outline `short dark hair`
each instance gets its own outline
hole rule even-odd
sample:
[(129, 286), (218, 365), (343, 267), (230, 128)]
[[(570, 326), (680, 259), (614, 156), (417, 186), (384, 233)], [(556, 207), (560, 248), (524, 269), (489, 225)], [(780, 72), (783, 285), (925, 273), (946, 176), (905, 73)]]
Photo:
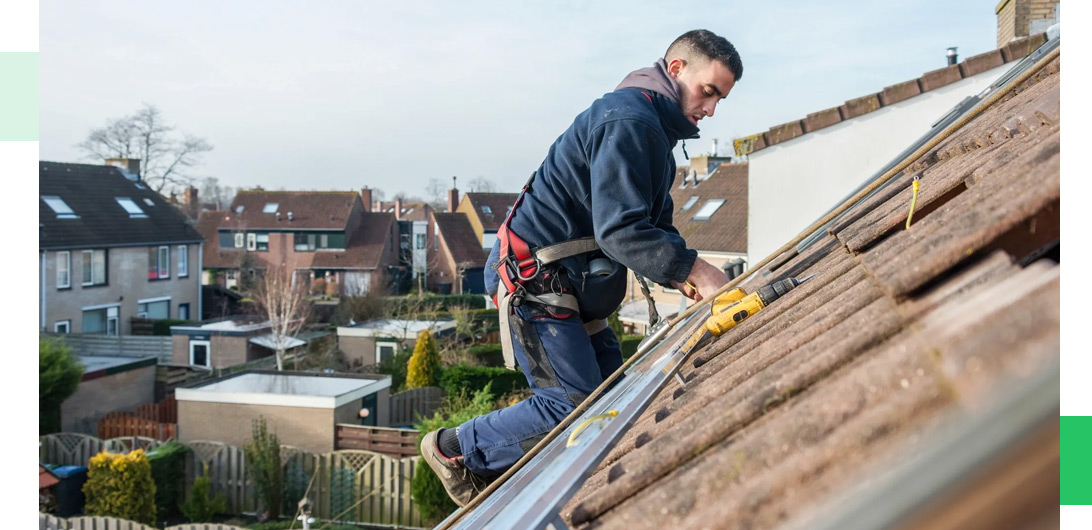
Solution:
[(688, 31), (679, 37), (668, 47), (664, 57), (669, 60), (671, 56), (676, 55), (691, 56), (696, 53), (708, 59), (720, 61), (733, 73), (736, 83), (741, 79), (743, 71), (741, 59), (735, 47), (727, 40), (707, 30), (701, 29)]

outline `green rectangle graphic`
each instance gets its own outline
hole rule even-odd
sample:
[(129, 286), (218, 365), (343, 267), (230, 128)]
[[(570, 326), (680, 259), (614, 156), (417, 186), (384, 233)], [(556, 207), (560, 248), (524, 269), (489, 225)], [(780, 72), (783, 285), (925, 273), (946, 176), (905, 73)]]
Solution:
[(1061, 505), (1092, 505), (1092, 416), (1060, 416), (1060, 447)]
[(39, 52), (0, 52), (0, 117), (0, 141), (35, 141), (39, 140), (38, 96)]

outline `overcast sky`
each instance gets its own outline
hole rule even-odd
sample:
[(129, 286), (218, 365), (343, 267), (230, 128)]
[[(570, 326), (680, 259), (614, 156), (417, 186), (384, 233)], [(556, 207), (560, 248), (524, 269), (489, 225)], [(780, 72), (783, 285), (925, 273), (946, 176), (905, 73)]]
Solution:
[(199, 180), (210, 175), (231, 186), (297, 189), (357, 189), (364, 186), (422, 196), (430, 178), (491, 178), (502, 191), (516, 191), (575, 116), (634, 69), (651, 65), (675, 37), (689, 29), (706, 28), (729, 39), (741, 53), (745, 74), (714, 116), (701, 121), (701, 139), (687, 143), (690, 155), (709, 151), (713, 137), (727, 150), (732, 140), (843, 102), (944, 66), (947, 46), (959, 46), (960, 59), (996, 48), (996, 0), (891, 2), (843, 1), (807, 2), (653, 2), (454, 2), (416, 3), (342, 2), (40, 1), (40, 156), (42, 160), (90, 162), (76, 147), (92, 128), (151, 103), (178, 129), (204, 138), (215, 147), (190, 174)]

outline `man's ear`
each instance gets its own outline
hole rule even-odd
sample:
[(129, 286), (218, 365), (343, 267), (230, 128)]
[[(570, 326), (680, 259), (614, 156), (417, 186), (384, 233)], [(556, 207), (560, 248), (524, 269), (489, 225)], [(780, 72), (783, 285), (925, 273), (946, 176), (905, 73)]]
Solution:
[(667, 71), (673, 78), (677, 78), (686, 65), (686, 61), (680, 58), (675, 58), (667, 63)]

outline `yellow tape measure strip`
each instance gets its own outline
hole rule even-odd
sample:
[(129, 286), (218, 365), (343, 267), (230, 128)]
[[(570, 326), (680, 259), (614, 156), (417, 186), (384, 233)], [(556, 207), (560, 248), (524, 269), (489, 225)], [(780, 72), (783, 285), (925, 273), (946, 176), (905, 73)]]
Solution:
[(579, 424), (573, 431), (567, 441), (566, 447), (572, 447), (575, 443), (577, 436), (587, 427), (596, 421), (604, 420), (610, 418), (616, 417), (618, 414), (618, 410), (611, 410), (606, 413), (593, 416), (588, 418)]
[(915, 210), (916, 202), (918, 196), (919, 186), (919, 177), (915, 176), (912, 183), (913, 192), (912, 199), (905, 227), (908, 230), (910, 227), (913, 214)]

